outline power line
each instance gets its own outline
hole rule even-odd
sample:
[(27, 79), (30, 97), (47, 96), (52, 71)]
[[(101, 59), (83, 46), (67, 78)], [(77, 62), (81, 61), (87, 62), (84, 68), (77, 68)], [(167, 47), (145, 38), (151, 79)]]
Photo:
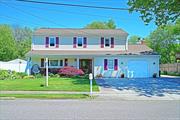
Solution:
[(114, 10), (127, 11), (130, 9), (128, 8), (120, 8), (114, 7), (100, 6), (92, 6), (88, 5), (74, 4), (69, 4), (63, 3), (51, 2), (39, 1), (25, 0), (17, 0), (15, 1), (25, 2), (39, 4), (46, 4), (50, 5), (65, 6), (74, 7), (89, 8), (99, 9)]
[[(127, 20), (127, 18), (113, 17), (105, 15), (90, 14), (88, 13), (76, 12), (72, 11), (74, 12), (70, 11), (72, 12), (68, 11), (65, 11), (61, 10), (57, 9), (59, 10), (55, 9), (50, 8), (52, 9), (48, 8), (40, 7), (28, 6), (30, 5), (26, 6), (28, 5), (23, 5), (15, 4), (19, 6), (24, 6), (36, 9), (46, 10), (58, 13), (60, 12), (70, 14), (74, 14), (72, 15), (76, 14), (77, 15), (89, 16), (93, 17), (92, 16), (103, 18), (103, 17), (111, 19), (111, 18), (115, 18), (119, 19), (123, 20), (121, 19)], [(131, 19), (130, 17), (131, 21), (133, 18)]]
[[(56, 23), (57, 22), (51, 21), (53, 20), (46, 19), (41, 17), (28, 12), (26, 12), (23, 10), (13, 6), (10, 6), (5, 3), (1, 1), (0, 2), (1, 3), (7, 6), (8, 7), (13, 8), (25, 14), (25, 13), (32, 16), (37, 18), (41, 20), (44, 19), (44, 20), (49, 22), (52, 23), (50, 22), (54, 23), (54, 24), (60, 26), (58, 25), (65, 27), (67, 26), (61, 24), (61, 25)], [(100, 36), (97, 34), (90, 34), (98, 37)], [(81, 30), (82, 33), (89, 34), (89, 33), (82, 31)], [(68, 33), (71, 33), (71, 31), (67, 29), (65, 30), (70, 32)], [(73, 32), (73, 34), (74, 34), (74, 33)]]

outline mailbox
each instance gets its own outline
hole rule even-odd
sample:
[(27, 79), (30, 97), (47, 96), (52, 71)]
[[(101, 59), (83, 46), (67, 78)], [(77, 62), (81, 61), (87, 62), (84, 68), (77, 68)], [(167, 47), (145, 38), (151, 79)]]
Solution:
[(93, 74), (91, 72), (89, 75), (89, 79), (92, 80), (93, 78)]

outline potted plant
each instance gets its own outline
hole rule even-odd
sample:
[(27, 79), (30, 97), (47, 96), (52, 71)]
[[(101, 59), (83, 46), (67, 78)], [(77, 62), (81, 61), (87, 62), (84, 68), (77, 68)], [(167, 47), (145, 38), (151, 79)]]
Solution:
[(153, 76), (153, 78), (156, 78), (157, 77), (157, 73), (154, 73)]
[(122, 72), (120, 77), (123, 78), (124, 78), (124, 72), (123, 74)]

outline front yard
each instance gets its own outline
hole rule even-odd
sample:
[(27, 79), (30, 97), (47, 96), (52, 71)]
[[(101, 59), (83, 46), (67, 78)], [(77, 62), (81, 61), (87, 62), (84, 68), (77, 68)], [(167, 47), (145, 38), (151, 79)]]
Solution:
[[(89, 82), (89, 80), (84, 78), (63, 78), (59, 77), (61, 78), (49, 78), (49, 85), (48, 87), (42, 86), (45, 82), (45, 78), (26, 79), (22, 79), (8, 80), (0, 80), (0, 90), (3, 91), (64, 91), (81, 92), (89, 92), (90, 87)], [(94, 79), (93, 81), (93, 91), (99, 91), (98, 87)]]

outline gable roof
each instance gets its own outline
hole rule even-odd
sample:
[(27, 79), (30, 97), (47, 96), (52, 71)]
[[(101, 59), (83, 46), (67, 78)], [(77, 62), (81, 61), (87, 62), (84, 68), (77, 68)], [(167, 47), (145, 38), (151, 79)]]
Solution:
[(85, 36), (92, 35), (96, 36), (105, 35), (127, 35), (129, 34), (125, 31), (121, 29), (87, 29), (81, 28), (83, 29), (67, 28), (41, 28), (39, 29), (38, 29), (34, 31), (34, 35), (87, 35)]
[(129, 45), (128, 50), (124, 51), (116, 50), (108, 50), (110, 51), (106, 50), (107, 51), (103, 50), (34, 50), (30, 51), (25, 55), (27, 56), (31, 56), (35, 55), (39, 56), (40, 55), (44, 56), (49, 55), (59, 55), (66, 56), (70, 55), (70, 56), (72, 55), (76, 56), (81, 55), (91, 55), (95, 56), (110, 55), (157, 55), (157, 53), (154, 53), (152, 49), (145, 45)]

